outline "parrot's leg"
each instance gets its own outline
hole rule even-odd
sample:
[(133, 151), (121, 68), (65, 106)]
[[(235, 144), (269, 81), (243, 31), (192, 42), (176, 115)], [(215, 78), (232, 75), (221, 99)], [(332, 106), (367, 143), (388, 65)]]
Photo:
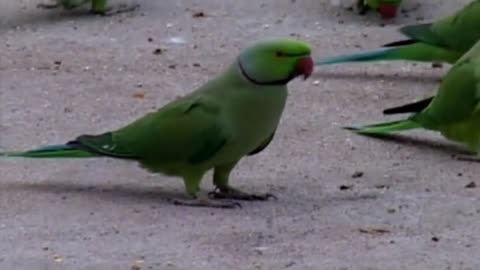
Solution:
[(112, 7), (108, 7), (108, 0), (92, 0), (92, 6), (91, 10), (94, 14), (98, 14), (104, 16), (111, 16), (116, 15), (121, 13), (132, 12), (137, 9), (140, 5), (138, 4), (122, 4)]
[(269, 193), (259, 194), (247, 193), (234, 188), (229, 185), (229, 176), (238, 161), (234, 162), (215, 167), (213, 181), (216, 190), (209, 193), (210, 196), (216, 199), (222, 199), (229, 198), (227, 199), (246, 200), (267, 200), (271, 198), (277, 199), (275, 195)]
[(177, 205), (199, 207), (225, 208), (231, 208), (242, 207), (238, 202), (218, 201), (211, 200), (207, 195), (200, 192), (200, 182), (204, 173), (197, 173), (195, 174), (191, 174), (184, 176), (184, 180), (186, 192), (193, 198), (185, 200), (177, 199), (173, 200), (173, 203)]
[(361, 15), (365, 15), (368, 9), (368, 7), (364, 2), (364, 0), (357, 0), (356, 8), (357, 12)]

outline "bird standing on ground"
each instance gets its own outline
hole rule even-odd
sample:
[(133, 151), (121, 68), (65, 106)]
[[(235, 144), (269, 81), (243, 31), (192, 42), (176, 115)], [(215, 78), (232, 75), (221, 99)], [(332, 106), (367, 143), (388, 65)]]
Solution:
[(215, 198), (224, 198), (244, 200), (267, 200), (271, 194), (250, 194), (234, 188), (229, 184), (229, 175), (238, 162), (245, 156), (256, 154), (266, 148), (273, 138), (286, 103), (287, 95), (287, 83), (299, 76), (309, 77), (313, 69), (310, 46), (304, 42), (287, 39), (280, 39), (260, 42), (244, 50), (224, 72), (188, 95), (178, 99), (120, 129), (97, 135), (83, 135), (65, 144), (42, 147), (38, 149), (21, 152), (9, 152), (0, 154), (9, 157), (44, 158), (85, 158), (108, 157), (136, 161), (144, 168), (154, 173), (183, 177), (186, 192), (193, 198), (189, 200), (174, 200), (176, 204), (193, 206), (234, 207), (239, 204), (229, 201), (212, 200), (200, 192), (200, 182), (207, 171), (214, 169), (213, 182), (217, 190), (210, 194)]

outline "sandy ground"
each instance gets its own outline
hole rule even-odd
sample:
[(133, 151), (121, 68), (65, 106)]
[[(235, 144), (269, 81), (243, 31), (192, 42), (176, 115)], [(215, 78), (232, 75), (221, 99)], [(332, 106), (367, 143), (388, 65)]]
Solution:
[[(454, 161), (450, 155), (465, 151), (432, 132), (418, 131), (405, 134), (404, 140), (382, 141), (354, 135), (339, 128), (344, 125), (385, 120), (380, 110), (431, 95), (447, 68), (433, 70), (429, 64), (392, 63), (388, 64), (350, 65), (321, 68), (311, 80), (291, 82), (288, 104), (275, 140), (262, 154), (243, 160), (234, 172), (233, 185), (248, 191), (271, 191), (279, 197), (279, 201), (243, 202), (243, 209), (229, 210), (180, 207), (170, 204), (166, 199), (184, 196), (182, 180), (148, 174), (132, 163), (108, 159), (55, 161), (11, 159), (1, 159), (0, 202), (0, 269), (30, 270), (42, 269), (303, 269), (362, 270), (405, 269), (480, 269), (479, 188), (466, 188), (480, 173), (478, 164)], [(400, 25), (430, 20), (448, 13), (468, 1), (425, 0), (420, 8), (381, 26), (381, 19), (372, 13), (365, 17), (330, 6), (327, 0), (245, 0), (188, 0), (170, 1), (134, 0), (142, 5), (138, 12), (108, 18), (84, 16), (82, 12), (45, 11), (35, 8), (37, 1), (2, 1), (0, 12), (0, 129), (2, 150), (24, 149), (43, 144), (64, 142), (82, 133), (97, 133), (118, 127), (195, 88), (216, 74), (236, 56), (240, 49), (261, 38), (294, 35), (311, 43), (317, 57), (373, 47), (402, 37), (394, 30)], [(208, 191), (212, 187), (209, 174), (202, 187)], [(191, 16), (202, 10), (206, 17)], [(407, 9), (415, 5), (412, 0), (404, 5)]]

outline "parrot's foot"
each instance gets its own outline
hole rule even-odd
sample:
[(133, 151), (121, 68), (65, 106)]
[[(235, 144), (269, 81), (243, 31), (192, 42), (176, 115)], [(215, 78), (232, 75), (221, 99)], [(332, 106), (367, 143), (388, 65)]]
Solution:
[(470, 155), (452, 155), (453, 159), (460, 161), (476, 162), (480, 162), (480, 156)]
[(111, 16), (123, 13), (126, 13), (135, 11), (136, 9), (140, 7), (140, 5), (138, 4), (129, 4), (131, 5), (126, 4), (122, 4), (114, 7), (110, 7), (105, 10), (99, 11), (91, 11), (95, 14), (101, 15), (104, 16)]
[(176, 205), (186, 206), (197, 207), (223, 208), (225, 208), (232, 209), (237, 207), (240, 208), (242, 207), (240, 203), (236, 202), (220, 201), (215, 201), (210, 199), (206, 196), (205, 195), (201, 196), (201, 195), (193, 199), (188, 199), (184, 200), (178, 199), (174, 199), (173, 202)]
[(247, 193), (230, 187), (224, 188), (218, 188), (218, 186), (215, 190), (209, 193), (209, 196), (215, 199), (230, 199), (239, 200), (256, 201), (254, 200), (264, 201), (268, 200), (270, 198), (277, 200), (278, 198), (274, 195), (270, 193), (260, 194)]

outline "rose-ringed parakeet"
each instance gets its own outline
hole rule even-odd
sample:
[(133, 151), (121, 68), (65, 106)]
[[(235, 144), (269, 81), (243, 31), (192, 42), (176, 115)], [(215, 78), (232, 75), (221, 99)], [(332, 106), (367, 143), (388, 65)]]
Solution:
[(267, 200), (270, 194), (249, 194), (238, 190), (230, 186), (229, 181), (230, 172), (243, 157), (256, 154), (266, 148), (273, 138), (286, 103), (287, 93), (287, 83), (298, 76), (303, 75), (305, 80), (313, 71), (313, 62), (309, 45), (303, 42), (287, 39), (278, 39), (260, 42), (244, 50), (224, 72), (188, 95), (180, 98), (122, 128), (98, 135), (83, 135), (62, 145), (47, 146), (23, 152), (9, 152), (0, 154), (9, 157), (44, 158), (85, 158), (108, 157), (136, 161), (144, 168), (154, 173), (182, 177), (184, 181), (186, 192), (193, 198), (189, 200), (175, 200), (176, 204), (195, 206), (234, 207), (239, 204), (233, 202), (212, 200), (200, 192), (200, 182), (207, 171), (214, 169), (213, 182), (217, 190), (211, 194), (215, 197), (245, 200)]
[(51, 4), (41, 3), (37, 5), (37, 7), (46, 9), (50, 9), (62, 7), (67, 10), (70, 10), (84, 5), (91, 2), (91, 13), (107, 16), (133, 11), (140, 6), (136, 4), (129, 5), (125, 4), (114, 7), (108, 5), (108, 0), (52, 0), (55, 1)]
[(442, 82), (436, 95), (432, 97), (413, 103), (385, 110), (383, 114), (414, 113), (405, 119), (396, 121), (357, 127), (348, 127), (346, 128), (360, 134), (375, 136), (384, 135), (390, 133), (420, 128), (436, 131), (440, 132), (445, 138), (462, 143), (468, 147), (468, 149), (476, 153), (480, 153), (480, 44), (480, 40), (470, 50), (455, 63), (446, 75)]
[(380, 49), (354, 54), (329, 57), (319, 59), (315, 61), (315, 66), (344, 63), (355, 62), (390, 61), (398, 60), (428, 62), (435, 62), (452, 64), (456, 61), (476, 43), (480, 38), (480, 0), (475, 0), (453, 14), (432, 23), (428, 23), (404, 26), (398, 30), (409, 39), (394, 42), (384, 45)]
[(357, 3), (357, 8), (360, 14), (365, 14), (368, 9), (372, 9), (377, 11), (383, 18), (392, 18), (396, 16), (398, 12), (399, 7), (402, 1), (403, 0), (358, 0)]

